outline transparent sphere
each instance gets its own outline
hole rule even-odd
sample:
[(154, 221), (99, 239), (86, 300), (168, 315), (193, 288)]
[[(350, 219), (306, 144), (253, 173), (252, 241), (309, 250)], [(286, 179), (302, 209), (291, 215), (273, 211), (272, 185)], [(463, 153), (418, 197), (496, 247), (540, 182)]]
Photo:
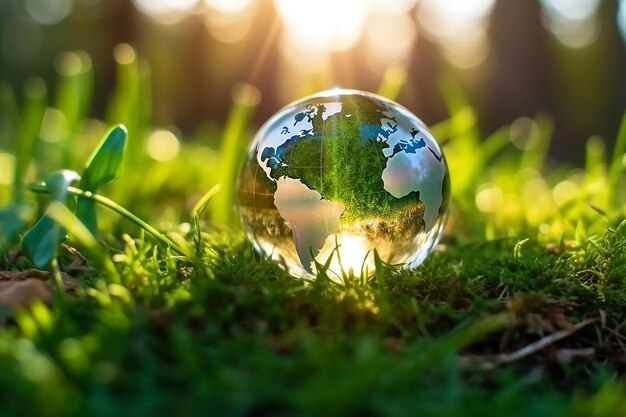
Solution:
[(412, 267), (419, 265), (437, 244), (444, 226), (449, 196), (449, 180), (446, 162), (440, 147), (423, 122), (401, 105), (374, 94), (352, 90), (329, 90), (305, 98), (287, 106), (274, 115), (259, 131), (251, 144), (239, 177), (238, 187), (238, 209), (244, 229), (257, 251), (278, 260), (292, 276), (305, 276), (316, 272), (316, 261), (322, 265), (329, 264), (335, 279), (351, 269), (357, 274), (374, 271), (374, 249), (385, 262)]

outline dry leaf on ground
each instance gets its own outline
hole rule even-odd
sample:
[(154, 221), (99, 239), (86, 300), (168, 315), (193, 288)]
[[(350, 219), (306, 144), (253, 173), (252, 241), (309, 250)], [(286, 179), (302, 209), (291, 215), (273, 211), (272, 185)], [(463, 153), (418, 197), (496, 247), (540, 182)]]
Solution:
[[(52, 300), (52, 289), (51, 276), (50, 272), (33, 269), (23, 271), (0, 271), (0, 304), (4, 304), (13, 307), (24, 307), (30, 304), (35, 300), (39, 299), (49, 304)], [(77, 288), (76, 280), (67, 274), (61, 273), (64, 290), (71, 294), (75, 293)]]

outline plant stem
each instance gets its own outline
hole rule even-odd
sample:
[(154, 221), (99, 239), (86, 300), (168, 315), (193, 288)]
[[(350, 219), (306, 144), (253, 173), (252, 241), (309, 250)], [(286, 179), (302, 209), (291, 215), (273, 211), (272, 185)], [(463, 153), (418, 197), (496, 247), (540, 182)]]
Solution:
[[(92, 200), (114, 211), (138, 225), (162, 243), (169, 246), (176, 252), (181, 255), (187, 255), (184, 250), (152, 226), (128, 210), (112, 200), (101, 195), (92, 193), (75, 187), (69, 186), (66, 190), (71, 194)], [(49, 190), (41, 183), (29, 185), (30, 190), (37, 193), (50, 194)]]
[(59, 294), (64, 294), (64, 285), (57, 258), (56, 252), (50, 262), (51, 273), (55, 287), (55, 288)]

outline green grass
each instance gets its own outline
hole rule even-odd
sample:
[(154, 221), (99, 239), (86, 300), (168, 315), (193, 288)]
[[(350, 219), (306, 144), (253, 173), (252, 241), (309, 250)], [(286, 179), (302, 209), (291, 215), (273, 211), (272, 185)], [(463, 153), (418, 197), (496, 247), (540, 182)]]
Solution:
[[(207, 126), (181, 144), (177, 158), (159, 162), (146, 151), (157, 129), (149, 123), (149, 68), (125, 46), (118, 47), (118, 85), (104, 122), (86, 118), (92, 75), (89, 58), (78, 52), (65, 55), (67, 67), (61, 72), (56, 99), (48, 100), (41, 81), (28, 82), (20, 106), (7, 86), (0, 87), (0, 102), (4, 123), (0, 125), (0, 200), (0, 270), (23, 270), (33, 266), (37, 255), (51, 249), (52, 261), (46, 265), (57, 277), (62, 270), (77, 278), (80, 287), (76, 296), (63, 293), (57, 280), (53, 305), (35, 304), (28, 309), (0, 309), (0, 415), (309, 415), (511, 415), (626, 416), (626, 329), (626, 182), (624, 176), (625, 122), (609, 155), (601, 138), (589, 139), (584, 169), (545, 163), (552, 125), (547, 115), (519, 120), (484, 139), (479, 136), (476, 114), (449, 79), (440, 85), (450, 109), (450, 118), (432, 127), (434, 135), (443, 142), (451, 173), (452, 198), (450, 222), (441, 247), (417, 269), (409, 272), (379, 261), (374, 276), (346, 275), (342, 285), (321, 274), (311, 283), (287, 276), (281, 268), (256, 254), (237, 227), (231, 205), (237, 166), (254, 129), (248, 122), (258, 100), (253, 86), (239, 89), (226, 127)], [(42, 247), (35, 224), (40, 217), (70, 232), (70, 238), (57, 247), (54, 236)], [(97, 145), (112, 124), (123, 123), (129, 128), (126, 156), (122, 164), (120, 138)], [(96, 215), (90, 208), (79, 210), (65, 196), (78, 194), (95, 203)], [(401, 89), (390, 75), (379, 89), (392, 96)], [(65, 168), (84, 174), (80, 185), (66, 188), (73, 175)], [(546, 344), (540, 349), (531, 349), (538, 340)], [(30, 260), (22, 249), (32, 248)], [(86, 196), (80, 186), (95, 192)]]

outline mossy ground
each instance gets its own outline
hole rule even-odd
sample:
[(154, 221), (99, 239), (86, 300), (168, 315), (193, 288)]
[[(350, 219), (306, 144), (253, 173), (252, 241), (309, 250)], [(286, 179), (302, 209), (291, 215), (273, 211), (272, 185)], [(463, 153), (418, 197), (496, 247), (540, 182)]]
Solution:
[[(483, 415), (487, 412), (508, 415), (620, 415), (626, 411), (620, 376), (626, 360), (622, 329), (626, 304), (626, 223), (581, 247), (547, 247), (536, 242), (505, 239), (469, 245), (451, 242), (414, 272), (383, 266), (372, 278), (348, 277), (342, 286), (322, 277), (310, 283), (285, 275), (280, 268), (258, 257), (240, 237), (206, 247), (201, 257), (179, 260), (140, 240), (128, 241), (125, 252), (116, 255), (123, 282), (105, 287), (96, 270), (81, 274), (82, 289), (76, 297), (58, 294), (52, 310), (36, 304), (30, 311), (5, 312), (5, 327), (0, 335), (1, 415), (161, 415), (219, 414), (224, 415), (349, 415)], [(589, 317), (599, 319), (560, 341), (510, 363), (497, 364), (500, 354), (513, 352), (555, 332), (566, 330)], [(63, 268), (77, 260), (72, 255), (62, 255)], [(2, 268), (19, 266), (24, 260), (19, 258)], [(482, 369), (495, 362), (493, 369)]]

